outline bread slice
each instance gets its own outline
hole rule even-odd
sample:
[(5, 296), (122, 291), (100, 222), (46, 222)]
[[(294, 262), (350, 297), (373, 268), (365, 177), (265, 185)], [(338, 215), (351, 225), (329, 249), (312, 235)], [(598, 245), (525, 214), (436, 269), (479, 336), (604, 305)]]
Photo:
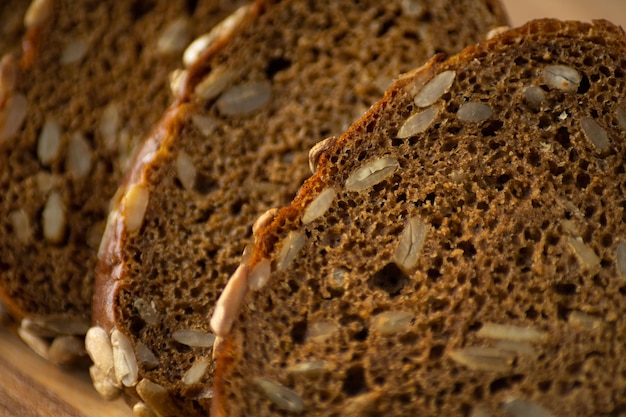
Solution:
[(4, 0), (0, 5), (0, 57), (8, 53), (19, 50), (20, 46), (20, 42), (24, 31), (24, 19), (27, 8), (30, 2), (29, 0)]
[[(151, 138), (146, 141), (117, 197), (103, 240), (94, 301), (94, 317), (98, 326), (88, 334), (88, 345), (100, 373), (93, 381), (105, 385), (107, 375), (130, 395), (163, 415), (207, 415), (213, 394), (212, 336), (208, 320), (224, 283), (235, 270), (245, 246), (253, 240), (251, 226), (257, 216), (270, 208), (287, 204), (309, 173), (307, 159), (308, 149), (321, 138), (342, 132), (380, 96), (394, 75), (407, 70), (438, 51), (457, 52), (465, 43), (481, 41), (489, 29), (506, 23), (499, 4), (489, 1), (454, 1), (406, 2), (353, 1), (315, 2), (289, 0), (278, 2), (256, 2), (234, 36), (210, 53), (184, 76), (186, 96), (168, 111)], [(112, 360), (110, 344), (133, 365)]]
[(16, 320), (22, 323), (21, 336), (40, 353), (56, 362), (65, 363), (75, 355), (65, 355), (82, 344), (74, 336), (84, 335), (90, 324), (92, 291), (97, 250), (105, 224), (108, 207), (135, 144), (158, 119), (172, 99), (168, 86), (170, 72), (180, 66), (184, 47), (229, 13), (234, 4), (221, 8), (219, 0), (179, 1), (102, 1), (34, 0), (23, 17), (26, 29), (23, 53), (6, 55), (0, 62), (0, 186), (3, 192), (0, 204), (0, 297)]
[(525, 416), (615, 416), (624, 411), (626, 393), (625, 330), (626, 288), (626, 67), (626, 38), (622, 29), (604, 21), (585, 23), (540, 20), (512, 30), (443, 61), (440, 57), (399, 79), (373, 108), (317, 156), (317, 173), (307, 181), (291, 204), (280, 210), (271, 222), (258, 230), (252, 256), (242, 262), (219, 300), (211, 324), (217, 335), (225, 338), (218, 353), (214, 416)]

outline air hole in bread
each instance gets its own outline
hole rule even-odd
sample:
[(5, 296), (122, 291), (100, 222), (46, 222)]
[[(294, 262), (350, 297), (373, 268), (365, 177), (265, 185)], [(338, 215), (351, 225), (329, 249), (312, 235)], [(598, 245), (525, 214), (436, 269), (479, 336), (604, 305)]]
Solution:
[(397, 296), (408, 282), (410, 278), (394, 263), (389, 263), (377, 272), (367, 281), (370, 288), (384, 291), (391, 297)]
[(590, 82), (589, 78), (585, 75), (583, 74), (581, 81), (577, 90), (577, 93), (582, 94), (587, 93), (585, 92), (589, 91), (591, 85)]
[(354, 396), (367, 391), (367, 384), (365, 376), (365, 371), (362, 366), (356, 365), (347, 370), (345, 378), (342, 387), (342, 391), (348, 396)]

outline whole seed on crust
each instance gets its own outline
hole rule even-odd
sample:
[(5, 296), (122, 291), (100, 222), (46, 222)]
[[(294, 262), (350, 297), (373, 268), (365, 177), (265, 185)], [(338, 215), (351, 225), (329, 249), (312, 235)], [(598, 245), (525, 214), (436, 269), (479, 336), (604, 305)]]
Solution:
[(261, 259), (255, 266), (248, 274), (248, 287), (253, 290), (259, 290), (266, 284), (270, 277), (271, 271), (271, 263), (269, 259)]
[(513, 417), (555, 417), (553, 414), (541, 406), (535, 403), (517, 398), (510, 398), (503, 402), (503, 407), (506, 412)]
[(132, 344), (127, 336), (117, 329), (114, 329), (111, 334), (111, 342), (113, 353), (113, 358), (115, 375), (118, 382), (127, 387), (135, 386), (137, 382), (138, 372), (138, 368)]
[(266, 378), (258, 377), (252, 378), (252, 383), (259, 388), (262, 393), (280, 409), (291, 412), (303, 412), (305, 408), (304, 403), (301, 397), (293, 391), (277, 383)]
[(4, 108), (0, 109), (0, 142), (6, 141), (14, 136), (20, 129), (26, 117), (28, 105), (26, 97), (20, 93), (10, 94), (4, 106)]
[(333, 187), (328, 187), (321, 192), (306, 208), (302, 217), (302, 224), (306, 225), (323, 216), (332, 204), (336, 196), (336, 193)]
[(122, 391), (112, 383), (100, 369), (96, 365), (92, 365), (89, 369), (89, 373), (94, 387), (96, 391), (100, 394), (100, 396), (106, 400), (111, 401), (119, 397)]
[(544, 342), (548, 339), (548, 334), (542, 331), (533, 328), (510, 325), (505, 325), (487, 322), (483, 324), (483, 326), (477, 331), (477, 336), (480, 337), (492, 339), (516, 341), (521, 342)]
[(184, 188), (188, 191), (193, 190), (197, 173), (195, 167), (191, 158), (188, 154), (183, 151), (180, 151), (176, 159), (176, 170), (177, 176)]
[(609, 138), (605, 130), (593, 119), (589, 117), (584, 117), (581, 121), (581, 126), (586, 136), (593, 145), (599, 149), (603, 151), (607, 150), (609, 148), (610, 144)]
[(205, 375), (207, 369), (211, 363), (211, 359), (200, 359), (195, 361), (193, 365), (187, 370), (183, 376), (182, 380), (185, 385), (190, 385), (199, 383)]
[(348, 191), (362, 191), (382, 181), (396, 171), (399, 166), (398, 161), (394, 158), (386, 157), (371, 161), (356, 170), (350, 175), (346, 181), (345, 186)]
[(85, 347), (87, 352), (94, 364), (112, 384), (116, 381), (115, 377), (113, 351), (111, 340), (107, 332), (102, 327), (95, 326), (88, 330), (85, 337)]
[(412, 321), (415, 317), (414, 313), (403, 311), (388, 311), (377, 315), (372, 318), (372, 327), (380, 334), (384, 336), (392, 336), (408, 329)]
[(197, 114), (192, 116), (192, 122), (197, 129), (198, 129), (203, 136), (208, 137), (214, 131), (217, 126), (218, 121), (213, 118)]
[(32, 232), (28, 216), (24, 210), (20, 209), (19, 210), (15, 210), (9, 213), (8, 217), (10, 222), (13, 229), (13, 233), (16, 238), (18, 242), (24, 244), (29, 242), (31, 238)]
[(38, 139), (37, 148), (37, 154), (41, 163), (45, 165), (49, 165), (56, 160), (59, 154), (61, 141), (60, 142), (61, 134), (61, 130), (59, 124), (53, 118), (47, 118), (42, 128)]
[(164, 29), (157, 41), (156, 51), (162, 54), (169, 54), (179, 52), (184, 50), (190, 42), (191, 34), (190, 22), (185, 18), (177, 18), (168, 24)]
[(20, 327), (17, 330), (20, 339), (36, 353), (41, 357), (48, 360), (48, 355), (49, 343), (45, 339), (41, 337), (36, 335), (24, 328)]
[(132, 410), (135, 417), (160, 417), (153, 409), (146, 404), (142, 402), (136, 402), (138, 403), (134, 404)]
[(64, 48), (60, 58), (60, 63), (64, 65), (80, 62), (84, 58), (88, 51), (89, 46), (85, 40), (77, 39), (70, 41)]
[(45, 21), (49, 19), (52, 14), (54, 10), (54, 0), (33, 0), (27, 10), (24, 16), (24, 25), (26, 29), (30, 29), (36, 26), (42, 25)]
[[(197, 96), (205, 100), (212, 100), (221, 94), (231, 82), (235, 75), (234, 71), (228, 68), (222, 67), (216, 67), (206, 77), (195, 86), (194, 91)], [(236, 106), (241, 103), (235, 103)]]
[(493, 113), (492, 109), (488, 104), (477, 102), (468, 102), (462, 104), (457, 112), (457, 116), (461, 121), (476, 122), (482, 121), (487, 119), (491, 117)]
[(217, 107), (221, 115), (231, 116), (242, 115), (251, 113), (259, 109), (271, 100), (272, 96), (272, 87), (270, 81), (264, 80), (256, 82), (249, 82), (232, 87), (223, 93), (216, 103)]
[(248, 280), (248, 268), (246, 264), (241, 264), (230, 278), (227, 283), (222, 293), (216, 303), (213, 315), (211, 318), (210, 325), (212, 329), (218, 337), (224, 337), (229, 333), (247, 290)]
[(66, 221), (65, 207), (60, 192), (54, 190), (49, 195), (42, 213), (43, 234), (45, 239), (52, 243), (60, 243), (65, 235)]
[(250, 9), (250, 5), (246, 5), (241, 7), (219, 23), (213, 27), (213, 28), (210, 32), (203, 35), (191, 42), (184, 52), (183, 57), (183, 62), (185, 67), (191, 66), (200, 56), (207, 49), (220, 39), (227, 38), (243, 20)]
[(416, 265), (426, 238), (427, 228), (424, 222), (417, 217), (412, 217), (407, 221), (399, 240), (394, 256), (396, 264), (405, 270), (410, 270)]
[(469, 347), (463, 349), (450, 352), (450, 358), (456, 362), (474, 370), (497, 371), (497, 372), (510, 370), (515, 357), (514, 353), (501, 350), (496, 348), (484, 347)]
[(410, 116), (400, 128), (397, 135), (398, 138), (407, 138), (425, 131), (430, 126), (437, 115), (438, 111), (437, 107), (430, 107), (422, 111), (414, 114)]
[(179, 343), (184, 344), (191, 347), (213, 347), (215, 340), (215, 335), (211, 333), (205, 331), (189, 329), (178, 329), (172, 333), (172, 338)]
[(168, 416), (179, 415), (180, 411), (164, 387), (147, 379), (142, 379), (136, 386), (136, 391), (140, 398), (161, 416)]
[(616, 257), (617, 269), (621, 278), (626, 280), (626, 242), (618, 242), (616, 249)]
[(186, 70), (176, 69), (171, 71), (168, 78), (169, 80), (169, 84), (170, 90), (173, 96), (178, 97), (184, 92), (185, 83), (188, 73)]
[(71, 138), (68, 145), (66, 161), (66, 167), (72, 176), (77, 179), (82, 179), (88, 174), (91, 168), (93, 156), (92, 155), (93, 153), (89, 144), (83, 135), (76, 131)]
[(276, 216), (278, 212), (278, 208), (271, 208), (258, 217), (252, 225), (252, 229), (253, 235), (257, 235), (259, 231), (269, 225), (273, 221)]
[(139, 184), (134, 184), (129, 187), (124, 197), (123, 211), (127, 232), (134, 232), (140, 229), (143, 223), (144, 216), (149, 202), (149, 192), (146, 187)]
[(85, 349), (83, 339), (77, 336), (63, 335), (54, 338), (48, 350), (48, 359), (52, 362), (58, 365), (65, 366), (77, 364), (87, 355)]
[(422, 88), (417, 94), (414, 99), (414, 103), (419, 107), (427, 107), (431, 105), (441, 97), (451, 86), (454, 81), (456, 75), (455, 71), (449, 70), (450, 71), (445, 71), (435, 76), (425, 85)]
[(510, 30), (510, 26), (500, 26), (489, 30), (485, 38), (486, 40), (490, 40), (496, 37), (509, 30)]
[(277, 259), (276, 270), (280, 271), (288, 267), (291, 262), (295, 259), (297, 255), (304, 245), (306, 241), (306, 236), (302, 233), (294, 231), (291, 231), (284, 240), (280, 251)]
[(577, 256), (580, 261), (584, 265), (589, 268), (593, 268), (600, 265), (601, 259), (597, 255), (592, 248), (585, 244), (581, 237), (574, 237), (568, 236), (567, 241), (570, 247)]
[(550, 65), (545, 67), (542, 74), (544, 79), (549, 86), (566, 92), (576, 92), (582, 80), (582, 78), (578, 71), (568, 66), (562, 65)]
[(316, 143), (310, 150), (308, 154), (309, 166), (312, 173), (316, 172), (319, 159), (324, 152), (328, 150), (332, 143), (336, 141), (336, 137), (334, 135)]
[(120, 125), (120, 117), (119, 106), (114, 103), (109, 103), (104, 109), (99, 124), (99, 130), (105, 143), (106, 148), (109, 150), (114, 150), (117, 143), (117, 138)]
[(52, 335), (76, 335), (81, 336), (86, 334), (90, 327), (88, 322), (81, 318), (71, 317), (62, 315), (60, 316), (52, 316), (35, 319), (36, 323), (43, 328), (51, 332)]

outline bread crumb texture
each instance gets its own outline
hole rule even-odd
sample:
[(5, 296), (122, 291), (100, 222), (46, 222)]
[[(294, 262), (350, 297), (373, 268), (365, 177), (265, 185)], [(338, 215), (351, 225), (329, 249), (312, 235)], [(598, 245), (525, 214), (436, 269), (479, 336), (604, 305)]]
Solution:
[[(250, 267), (268, 261), (272, 269), (262, 289), (248, 292), (218, 361), (216, 410), (227, 416), (390, 416), (618, 416), (626, 411), (625, 312), (626, 304), (626, 133), (626, 39), (622, 30), (602, 20), (589, 24), (542, 20), (505, 33), (442, 62), (436, 62), (399, 80), (373, 108), (319, 156), (316, 175), (306, 182), (299, 195), (259, 235)], [(325, 196), (323, 211), (311, 221), (307, 207), (318, 204), (318, 196)], [(284, 261), (285, 244), (297, 250)]]

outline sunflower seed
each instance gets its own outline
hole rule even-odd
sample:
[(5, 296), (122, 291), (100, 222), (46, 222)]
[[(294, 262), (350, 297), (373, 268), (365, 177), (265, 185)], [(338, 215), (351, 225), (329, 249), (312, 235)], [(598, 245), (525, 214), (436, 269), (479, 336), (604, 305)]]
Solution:
[(75, 132), (72, 136), (69, 142), (66, 160), (66, 167), (74, 178), (81, 179), (85, 177), (90, 172), (93, 157), (91, 148), (89, 144), (81, 133)]
[(305, 409), (303, 401), (300, 396), (293, 391), (275, 382), (265, 378), (257, 377), (252, 379), (252, 383), (260, 389), (266, 397), (276, 405), (280, 409), (291, 412), (301, 412)]
[(51, 316), (36, 320), (42, 327), (50, 331), (54, 335), (75, 335), (82, 336), (86, 334), (90, 327), (88, 322), (80, 318), (64, 316)]
[(155, 368), (159, 365), (159, 361), (155, 354), (142, 342), (138, 342), (135, 347), (136, 358), (138, 363), (143, 365), (145, 367), (150, 370)]
[(485, 120), (492, 116), (493, 112), (490, 106), (484, 103), (476, 102), (467, 102), (462, 104), (457, 112), (457, 117), (462, 121), (477, 122)]
[(221, 114), (228, 116), (242, 115), (251, 113), (259, 109), (269, 102), (272, 96), (272, 87), (270, 81), (250, 82), (232, 87), (221, 95), (217, 102), (217, 108)]
[(60, 142), (61, 130), (55, 119), (47, 118), (42, 128), (38, 139), (37, 148), (37, 154), (41, 163), (45, 165), (50, 165), (58, 157), (60, 149)]
[(504, 340), (499, 340), (494, 345), (495, 348), (500, 349), (504, 351), (512, 352), (518, 355), (533, 357), (537, 355), (536, 349), (531, 345), (525, 342), (521, 342)]
[(451, 359), (474, 370), (497, 371), (509, 371), (515, 356), (512, 352), (503, 351), (499, 349), (486, 347), (469, 347), (464, 349), (450, 352)]
[(224, 341), (223, 337), (217, 336), (215, 342), (213, 346), (212, 355), (212, 360), (215, 362), (217, 359), (217, 355), (218, 355)]
[(517, 398), (510, 398), (503, 403), (503, 407), (505, 411), (509, 414), (514, 417), (555, 417), (553, 414), (541, 406), (535, 403)]
[(215, 335), (211, 333), (205, 331), (189, 329), (180, 329), (172, 332), (172, 338), (179, 343), (192, 347), (212, 347), (215, 341)]
[(117, 137), (120, 124), (120, 112), (117, 104), (113, 103), (109, 103), (103, 111), (99, 124), (99, 130), (105, 143), (106, 149), (111, 150), (115, 149), (117, 141)]
[(181, 96), (184, 91), (184, 88), (186, 84), (186, 79), (188, 74), (186, 70), (174, 69), (176, 70), (171, 71), (169, 75), (169, 86), (173, 96), (177, 97)]
[(486, 40), (490, 40), (508, 31), (511, 28), (508, 26), (502, 26), (490, 29), (485, 38)]
[(159, 417), (155, 411), (150, 407), (146, 404), (142, 402), (136, 402), (138, 403), (134, 404), (132, 410), (135, 417)]
[(308, 156), (309, 163), (309, 167), (312, 173), (316, 173), (318, 163), (321, 156), (324, 152), (328, 150), (332, 143), (336, 141), (336, 136), (332, 136), (316, 143), (310, 150)]
[(185, 385), (190, 385), (199, 383), (202, 379), (205, 374), (207, 369), (211, 362), (209, 359), (199, 359), (187, 370), (183, 376), (182, 380)]
[[(195, 86), (194, 91), (197, 96), (207, 101), (215, 98), (221, 94), (232, 80), (235, 75), (234, 71), (228, 68), (223, 67), (219, 67), (213, 69), (206, 77)], [(234, 101), (233, 106), (243, 105), (246, 97), (242, 96), (239, 101), (234, 100), (238, 97), (233, 98)], [(236, 115), (236, 108), (234, 111)]]
[(414, 18), (417, 18), (423, 15), (426, 8), (416, 0), (402, 0), (401, 3), (402, 12), (407, 16)]
[(66, 224), (65, 207), (61, 196), (58, 191), (54, 190), (49, 195), (42, 214), (43, 232), (45, 239), (53, 243), (58, 243), (64, 238)]
[(549, 86), (566, 92), (576, 92), (582, 79), (581, 75), (573, 68), (563, 65), (549, 65), (544, 68), (543, 73), (543, 77)]
[(210, 326), (217, 336), (223, 337), (228, 334), (240, 307), (247, 290), (248, 268), (246, 264), (241, 264), (230, 278), (216, 303), (213, 315), (210, 322)]
[(69, 42), (64, 48), (60, 58), (60, 62), (62, 65), (66, 65), (78, 62), (84, 58), (87, 53), (88, 49), (88, 45), (86, 41), (78, 39)]
[(618, 242), (616, 249), (616, 258), (617, 268), (620, 275), (622, 279), (626, 279), (626, 242)]
[(592, 248), (585, 244), (581, 237), (574, 237), (568, 236), (567, 241), (570, 247), (574, 252), (578, 258), (586, 267), (591, 268), (597, 267), (600, 263), (600, 259), (597, 255)]
[(323, 190), (308, 206), (304, 212), (302, 219), (302, 223), (306, 225), (323, 216), (330, 207), (335, 199), (336, 195), (334, 188), (330, 187)]
[(189, 21), (185, 18), (178, 18), (169, 23), (165, 28), (158, 39), (156, 49), (158, 53), (165, 54), (170, 54), (183, 51), (190, 41), (191, 34)]
[(58, 365), (65, 366), (77, 364), (80, 360), (86, 356), (86, 353), (83, 339), (77, 336), (63, 335), (55, 338), (52, 342), (48, 350), (48, 359), (52, 362)]
[(18, 209), (10, 212), (8, 216), (15, 236), (18, 242), (24, 244), (30, 241), (32, 231), (31, 230), (29, 218), (24, 210)]
[(276, 216), (278, 212), (278, 208), (272, 208), (263, 213), (261, 216), (259, 216), (252, 226), (252, 231), (254, 235), (258, 234), (259, 230), (263, 229), (269, 225), (273, 221)]
[(430, 107), (416, 114), (411, 115), (400, 128), (397, 135), (398, 138), (406, 138), (424, 132), (431, 124), (437, 115), (438, 109), (434, 107)]
[(106, 331), (102, 328), (96, 326), (89, 329), (85, 337), (85, 347), (88, 354), (94, 364), (111, 383), (115, 383), (116, 381), (115, 377), (113, 351), (110, 338)]
[(432, 78), (419, 92), (414, 99), (414, 103), (419, 107), (427, 107), (431, 105), (441, 97), (451, 86), (455, 78), (456, 74), (454, 71), (449, 70), (441, 73)]
[(114, 400), (120, 396), (121, 390), (110, 382), (110, 381), (100, 369), (96, 365), (92, 365), (89, 369), (89, 373), (94, 387), (103, 399), (110, 401)]
[(211, 31), (201, 36), (192, 42), (186, 49), (183, 55), (183, 62), (185, 67), (189, 67), (199, 58), (201, 54), (218, 41), (218, 40), (228, 38), (233, 31), (238, 27), (250, 10), (250, 5), (245, 5), (236, 10), (236, 11), (213, 27)]
[(506, 340), (520, 342), (545, 342), (548, 337), (547, 333), (533, 328), (510, 325), (505, 325), (487, 322), (478, 330), (477, 335), (479, 337), (501, 340)]
[(293, 376), (298, 377), (303, 377), (307, 378), (316, 377), (320, 375), (328, 369), (328, 365), (325, 361), (317, 360), (313, 360), (304, 362), (291, 366), (286, 369), (287, 373)]
[(118, 330), (114, 329), (111, 334), (111, 341), (115, 374), (117, 381), (127, 387), (131, 387), (137, 385), (138, 368), (136, 359), (132, 345), (128, 337)]
[(217, 121), (211, 117), (200, 115), (192, 115), (192, 122), (194, 125), (200, 132), (203, 136), (208, 137), (214, 131), (217, 126)]
[(400, 332), (407, 330), (415, 316), (413, 313), (402, 311), (390, 311), (381, 313), (373, 317), (372, 322), (372, 327), (384, 336), (392, 336)]
[(329, 275), (328, 282), (330, 287), (335, 289), (339, 289), (343, 288), (345, 283), (348, 272), (345, 268), (335, 268)]
[(386, 157), (372, 161), (357, 169), (350, 175), (346, 181), (345, 186), (348, 191), (362, 191), (382, 181), (395, 172), (399, 165), (398, 161), (394, 158)]
[(490, 413), (480, 406), (475, 406), (470, 413), (469, 417), (493, 417)]
[(26, 117), (28, 104), (26, 97), (20, 93), (15, 93), (10, 95), (5, 103), (5, 107), (0, 113), (0, 143), (11, 138), (19, 131)]
[(177, 176), (184, 188), (188, 191), (192, 191), (194, 186), (196, 175), (196, 170), (192, 160), (188, 154), (183, 151), (180, 151), (177, 157), (176, 162), (176, 168)]
[(24, 343), (28, 346), (37, 354), (44, 359), (48, 360), (48, 355), (49, 343), (45, 339), (41, 337), (36, 335), (28, 330), (24, 328), (20, 327), (17, 330), (19, 336)]
[(587, 138), (591, 141), (594, 146), (603, 151), (607, 150), (609, 148), (610, 144), (609, 138), (605, 130), (593, 119), (589, 117), (584, 117), (581, 121), (581, 126)]
[(278, 256), (276, 269), (279, 271), (284, 269), (288, 267), (289, 265), (295, 258), (306, 242), (306, 238), (304, 234), (296, 231), (291, 231), (283, 242), (281, 249)]
[(42, 24), (47, 20), (48, 20), (54, 10), (53, 0), (33, 0), (27, 10), (24, 16), (24, 25), (26, 29), (29, 29)]
[(619, 126), (623, 129), (626, 130), (626, 112), (623, 108), (619, 107), (616, 111), (616, 115)]
[(599, 317), (592, 315), (579, 311), (572, 311), (568, 316), (568, 323), (578, 327), (590, 330), (596, 329), (602, 326), (603, 320)]
[(308, 324), (306, 331), (305, 339), (309, 342), (319, 343), (324, 341), (328, 339), (334, 333), (338, 330), (338, 326), (334, 323), (329, 321), (314, 321)]
[(126, 229), (130, 232), (133, 232), (139, 230), (142, 224), (149, 201), (149, 191), (143, 186), (139, 184), (133, 184), (128, 189), (124, 197), (124, 212)]
[(136, 386), (137, 393), (142, 400), (161, 416), (170, 416), (179, 415), (181, 412), (172, 400), (166, 389), (162, 386), (147, 379), (142, 379)]
[(523, 96), (526, 103), (534, 110), (540, 110), (541, 106), (546, 102), (546, 96), (544, 91), (541, 87), (535, 86), (531, 86), (523, 89)]
[(271, 271), (271, 263), (269, 259), (263, 259), (259, 261), (249, 273), (248, 278), (248, 287), (253, 290), (258, 290), (262, 288), (268, 281), (270, 277)]
[(133, 302), (133, 306), (137, 311), (141, 319), (149, 325), (153, 326), (157, 324), (159, 319), (159, 316), (153, 304), (142, 298), (138, 298)]
[(421, 251), (424, 244), (427, 232), (427, 228), (424, 222), (420, 219), (416, 217), (412, 217), (407, 222), (401, 235), (394, 255), (395, 261), (400, 267), (406, 270), (412, 269), (417, 263)]
[(39, 337), (46, 338), (50, 338), (54, 337), (58, 335), (57, 333), (43, 326), (41, 318), (25, 317), (20, 321), (20, 327), (30, 333)]

